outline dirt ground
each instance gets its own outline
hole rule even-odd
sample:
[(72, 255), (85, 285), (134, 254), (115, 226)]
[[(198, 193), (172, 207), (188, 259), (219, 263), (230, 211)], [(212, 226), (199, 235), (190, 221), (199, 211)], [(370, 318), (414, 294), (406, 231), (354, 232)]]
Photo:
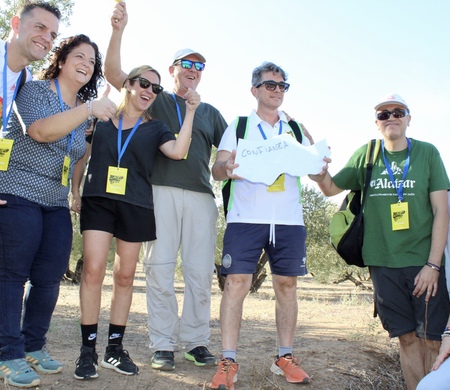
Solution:
[[(313, 378), (310, 385), (296, 385), (287, 383), (285, 379), (270, 372), (270, 366), (276, 351), (276, 336), (274, 322), (274, 311), (275, 301), (270, 281), (266, 281), (257, 294), (249, 295), (246, 300), (238, 354), (240, 367), (236, 389), (284, 389), (288, 390), (302, 388), (318, 390), (367, 389), (404, 389), (399, 370), (396, 340), (390, 341), (378, 320), (372, 317), (373, 309), (371, 292), (358, 289), (350, 282), (334, 285), (320, 285), (308, 277), (300, 278), (298, 294), (299, 298), (299, 316), (294, 352), (302, 363), (302, 368)], [(148, 348), (147, 321), (145, 291), (145, 276), (138, 265), (139, 271), (136, 276), (134, 297), (124, 342), (125, 347), (140, 369), (140, 375), (127, 376), (99, 367), (99, 378), (87, 381), (73, 379), (73, 374), (80, 347), (78, 292), (79, 286), (65, 281), (61, 286), (60, 297), (48, 336), (48, 348), (53, 357), (65, 364), (63, 372), (55, 375), (42, 375), (40, 390), (51, 389), (208, 389), (208, 384), (215, 372), (215, 368), (200, 368), (185, 360), (181, 350), (175, 353), (176, 367), (175, 372), (159, 372), (150, 368), (151, 353)], [(214, 280), (211, 315), (211, 352), (220, 355), (220, 338), (219, 309), (221, 293)], [(100, 355), (106, 346), (109, 306), (112, 284), (109, 272), (105, 281), (100, 324), (98, 350)], [(176, 290), (181, 307), (183, 283), (179, 283)]]

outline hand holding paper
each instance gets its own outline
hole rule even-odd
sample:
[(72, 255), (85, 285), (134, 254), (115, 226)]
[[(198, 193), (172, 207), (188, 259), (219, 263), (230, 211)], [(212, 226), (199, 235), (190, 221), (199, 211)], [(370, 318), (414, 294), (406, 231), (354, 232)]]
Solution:
[(304, 176), (310, 174), (319, 174), (325, 164), (323, 160), (324, 157), (329, 157), (331, 153), (325, 140), (323, 140), (311, 146), (304, 146), (297, 142), (295, 138), (288, 134), (282, 134), (267, 140), (256, 141), (240, 139), (238, 144), (235, 163), (240, 165), (235, 169), (233, 173), (252, 182), (261, 183), (271, 185), (281, 173), (286, 173), (293, 176)]

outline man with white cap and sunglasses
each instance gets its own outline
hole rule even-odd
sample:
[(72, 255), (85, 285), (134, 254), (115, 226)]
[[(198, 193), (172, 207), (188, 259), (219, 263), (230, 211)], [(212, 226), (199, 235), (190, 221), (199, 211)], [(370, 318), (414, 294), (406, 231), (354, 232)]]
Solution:
[[(389, 337), (399, 337), (400, 362), (408, 390), (416, 389), (418, 382), (430, 370), (439, 350), (441, 334), (446, 325), (449, 314), (449, 303), (442, 260), (448, 227), (447, 196), (449, 181), (445, 168), (438, 151), (433, 145), (406, 137), (406, 132), (411, 120), (410, 110), (406, 102), (396, 93), (381, 99), (375, 107), (375, 122), (382, 136), (381, 150), (373, 166), (372, 176), (364, 209), (364, 231), (363, 260), (369, 268), (374, 288), (375, 308), (385, 329), (389, 332)], [(332, 177), (328, 173), (314, 178), (325, 195), (333, 196), (347, 189), (363, 189), (365, 176), (365, 159), (367, 144), (355, 152), (342, 170)]]
[[(201, 103), (195, 114), (190, 150), (183, 160), (175, 161), (158, 155), (152, 176), (157, 234), (158, 239), (145, 245), (144, 265), (147, 283), (147, 300), (150, 347), (154, 353), (151, 362), (152, 368), (160, 370), (175, 370), (174, 352), (179, 346), (185, 348), (184, 356), (198, 367), (217, 365), (216, 358), (208, 351), (211, 289), (213, 275), (218, 212), (210, 182), (209, 164), (212, 146), (218, 146), (227, 124), (218, 110), (207, 103)], [(152, 117), (165, 122), (176, 135), (179, 131), (186, 111), (185, 97), (191, 93), (195, 93), (205, 67), (205, 57), (192, 49), (182, 49), (176, 53), (168, 70), (174, 81), (173, 92), (162, 92), (152, 106)], [(128, 18), (125, 1), (116, 4), (111, 20), (113, 30), (105, 61), (105, 74), (108, 81), (119, 90), (127, 74), (121, 70), (120, 55), (121, 40)], [(181, 250), (182, 268), (185, 285), (183, 311), (179, 319), (174, 283), (174, 277), (179, 249)]]

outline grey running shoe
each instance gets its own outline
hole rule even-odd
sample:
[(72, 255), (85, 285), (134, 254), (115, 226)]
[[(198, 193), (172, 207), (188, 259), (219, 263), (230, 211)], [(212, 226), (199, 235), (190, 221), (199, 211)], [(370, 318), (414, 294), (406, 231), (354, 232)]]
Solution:
[(173, 371), (175, 368), (174, 356), (174, 352), (172, 351), (156, 351), (153, 356), (151, 360), (151, 365), (153, 369), (155, 369), (165, 371)]

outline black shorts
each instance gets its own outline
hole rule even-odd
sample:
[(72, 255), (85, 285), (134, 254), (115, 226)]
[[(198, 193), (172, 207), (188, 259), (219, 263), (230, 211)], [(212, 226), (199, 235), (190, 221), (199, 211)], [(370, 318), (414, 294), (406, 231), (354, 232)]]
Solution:
[(438, 282), (438, 291), (435, 297), (431, 297), (427, 305), (424, 294), (419, 298), (413, 296), (414, 287), (414, 279), (423, 267), (419, 266), (400, 268), (392, 268), (371, 266), (369, 268), (374, 288), (375, 309), (379, 316), (383, 326), (389, 333), (389, 337), (398, 337), (413, 332), (419, 337), (434, 340), (440, 340), (442, 332), (446, 326), (450, 310), (450, 304), (446, 284), (444, 266), (441, 270)]
[(81, 232), (88, 230), (96, 230), (108, 232), (118, 239), (129, 242), (141, 242), (156, 240), (156, 234), (154, 210), (145, 208), (121, 201), (111, 199), (102, 197), (83, 197), (80, 218), (80, 228)]

